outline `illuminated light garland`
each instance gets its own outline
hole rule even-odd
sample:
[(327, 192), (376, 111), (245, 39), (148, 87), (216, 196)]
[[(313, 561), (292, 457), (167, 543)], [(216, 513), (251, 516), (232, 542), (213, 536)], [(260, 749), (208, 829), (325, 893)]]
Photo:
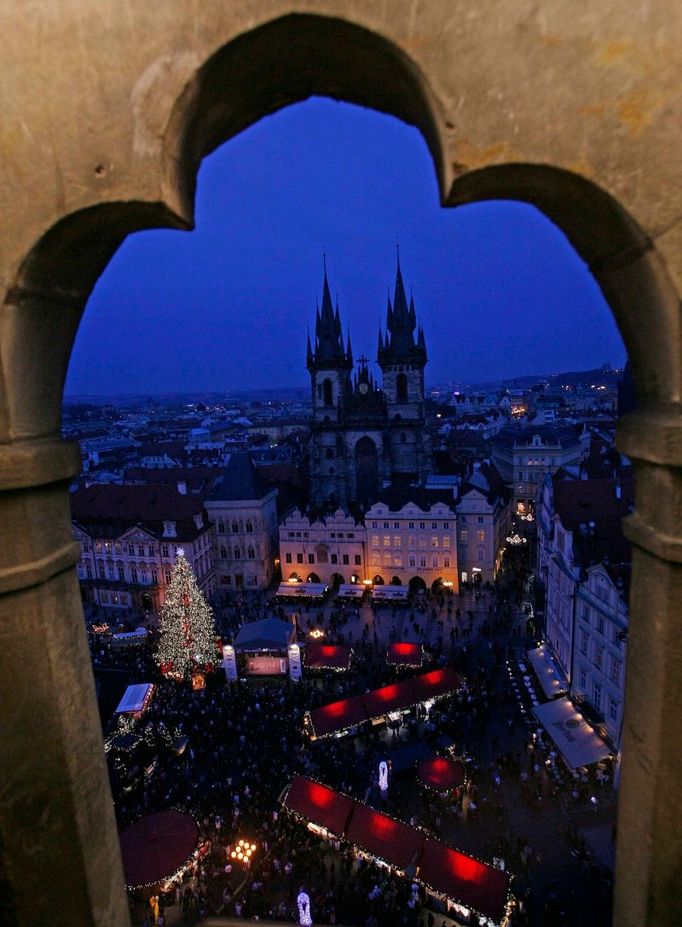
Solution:
[(188, 671), (199, 676), (199, 670), (208, 671), (215, 661), (215, 629), (212, 611), (199, 588), (195, 575), (181, 548), (178, 548), (170, 583), (166, 588), (164, 604), (160, 613), (161, 634), (156, 659), (163, 674), (181, 680)]
[(299, 923), (300, 927), (312, 927), (313, 922), (310, 905), (310, 899), (307, 893), (301, 891), (297, 898), (297, 905), (299, 913)]

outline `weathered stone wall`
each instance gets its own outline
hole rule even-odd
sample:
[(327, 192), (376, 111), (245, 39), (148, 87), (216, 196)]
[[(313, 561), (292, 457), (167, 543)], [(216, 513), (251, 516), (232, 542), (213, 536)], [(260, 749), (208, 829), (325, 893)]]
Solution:
[(201, 157), (263, 115), (313, 94), (323, 94), (383, 110), (419, 127), (432, 153), (443, 204), (451, 206), (497, 196), (533, 202), (562, 228), (587, 263), (613, 309), (632, 361), (639, 402), (638, 413), (620, 425), (620, 443), (637, 465), (637, 511), (627, 526), (635, 551), (616, 890), (617, 925), (678, 925), (682, 901), (682, 783), (677, 746), (682, 736), (682, 482), (680, 292), (682, 281), (682, 94), (682, 6), (661, 0), (543, 0), (243, 0), (239, 4), (97, 0), (38, 0), (30, 4), (0, 6), (0, 97), (3, 102), (0, 168), (0, 286), (0, 653), (0, 830), (15, 919), (20, 925), (126, 924), (127, 913), (73, 563), (79, 554), (70, 537), (66, 485), (78, 466), (78, 454), (58, 439), (62, 387), (73, 338), (93, 284), (126, 234), (152, 225), (191, 229), (196, 172)]

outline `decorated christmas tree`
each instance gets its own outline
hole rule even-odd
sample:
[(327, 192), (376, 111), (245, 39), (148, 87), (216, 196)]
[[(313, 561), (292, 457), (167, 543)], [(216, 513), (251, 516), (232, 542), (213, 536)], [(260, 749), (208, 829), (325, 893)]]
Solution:
[(176, 552), (176, 560), (169, 585), (166, 590), (165, 601), (160, 613), (160, 640), (156, 658), (163, 673), (178, 678), (183, 678), (188, 674), (194, 676), (211, 665), (215, 659), (215, 630), (212, 612), (197, 584), (196, 577), (181, 548)]

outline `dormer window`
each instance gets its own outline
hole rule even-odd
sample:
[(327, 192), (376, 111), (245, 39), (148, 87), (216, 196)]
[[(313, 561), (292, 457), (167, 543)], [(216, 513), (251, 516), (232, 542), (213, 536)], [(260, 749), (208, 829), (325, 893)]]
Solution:
[(173, 538), (177, 536), (176, 525), (176, 521), (164, 521), (164, 537), (171, 537)]

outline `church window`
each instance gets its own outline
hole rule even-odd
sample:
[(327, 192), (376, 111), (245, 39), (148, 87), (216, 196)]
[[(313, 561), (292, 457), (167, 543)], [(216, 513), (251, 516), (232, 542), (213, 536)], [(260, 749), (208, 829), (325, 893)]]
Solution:
[(332, 405), (333, 398), (332, 383), (331, 379), (325, 378), (322, 385), (323, 389), (323, 399), (324, 405), (328, 406)]
[(291, 552), (287, 552), (285, 555), (285, 562), (289, 564), (292, 563), (292, 556)]
[(408, 383), (406, 375), (402, 372), (398, 374), (396, 381), (396, 398), (398, 403), (408, 403)]

